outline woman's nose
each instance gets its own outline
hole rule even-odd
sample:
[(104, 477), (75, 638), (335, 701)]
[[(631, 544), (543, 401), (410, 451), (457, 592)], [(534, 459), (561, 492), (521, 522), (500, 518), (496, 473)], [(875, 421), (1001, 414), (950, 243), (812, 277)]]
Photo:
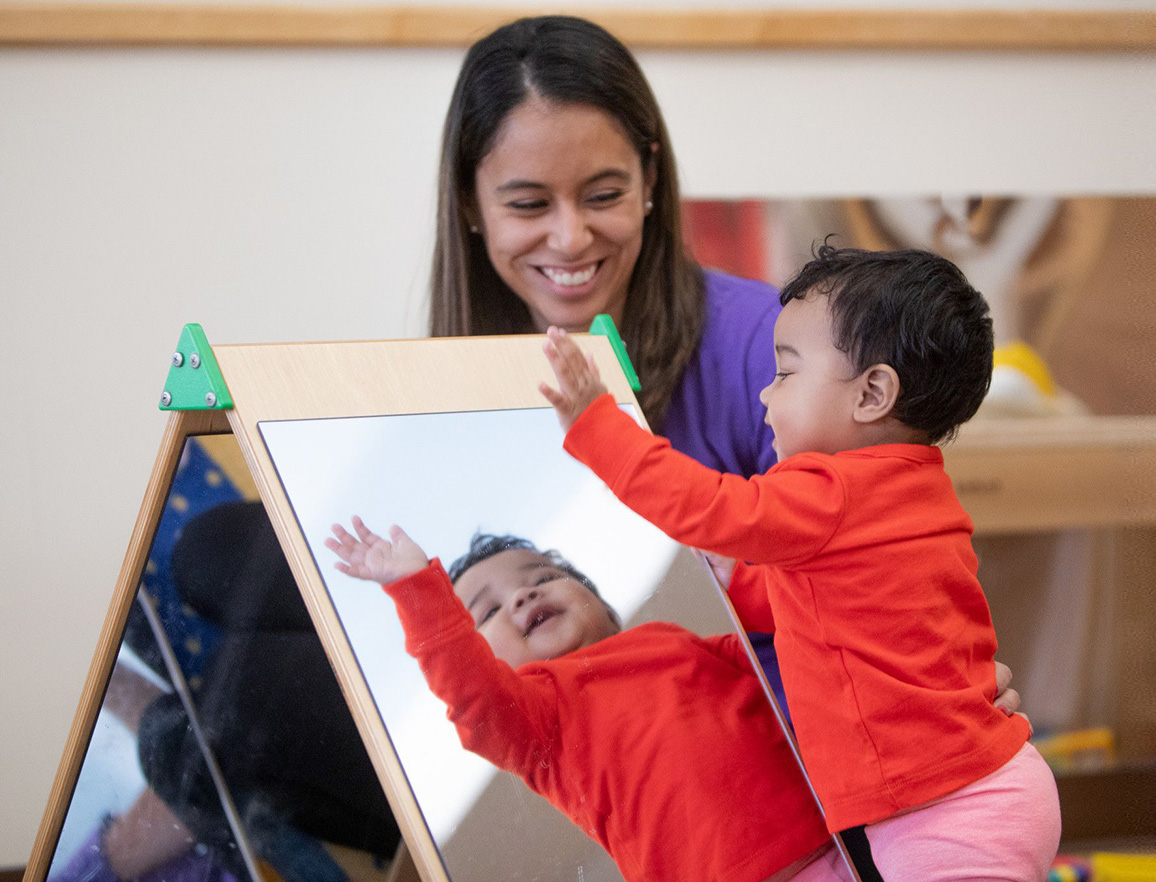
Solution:
[(551, 218), (551, 226), (548, 238), (548, 244), (554, 251), (567, 256), (577, 256), (588, 247), (594, 237), (583, 211), (576, 206), (560, 205)]
[(768, 406), (769, 397), (773, 384), (763, 388), (759, 394), (759, 400), (764, 406)]

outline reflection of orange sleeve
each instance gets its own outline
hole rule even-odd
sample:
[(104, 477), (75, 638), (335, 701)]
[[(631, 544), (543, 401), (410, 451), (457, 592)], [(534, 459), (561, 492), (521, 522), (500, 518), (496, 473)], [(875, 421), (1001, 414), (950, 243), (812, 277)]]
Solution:
[(769, 600), (763, 567), (747, 564), (740, 561), (737, 564), (727, 589), (727, 593), (745, 630), (767, 633), (774, 633), (776, 629), (772, 610)]
[(407, 652), (418, 660), (431, 691), (447, 704), (447, 716), (454, 724), (464, 747), (506, 770), (524, 775), (543, 765), (553, 747), (556, 730), (556, 711), (548, 680), (520, 675), (495, 656), (456, 594), (439, 560), (434, 560), (428, 567), (408, 577), (382, 587), (394, 600), (405, 633)]

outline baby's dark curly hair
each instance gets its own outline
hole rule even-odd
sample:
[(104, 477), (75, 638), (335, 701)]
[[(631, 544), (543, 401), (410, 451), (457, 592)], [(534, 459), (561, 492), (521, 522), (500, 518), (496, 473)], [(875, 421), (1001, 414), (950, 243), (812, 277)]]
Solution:
[(555, 550), (541, 550), (531, 541), (522, 537), (484, 533), (479, 531), (471, 539), (469, 548), (466, 553), (454, 560), (447, 570), (451, 582), (456, 582), (466, 570), (499, 553), (510, 550), (528, 550), (545, 558), (553, 566), (575, 579), (599, 599), (606, 608), (616, 624), (620, 624), (617, 613), (606, 603), (595, 585), (589, 578)]
[(953, 438), (959, 426), (974, 415), (989, 389), (993, 364), (993, 329), (987, 303), (952, 262), (934, 253), (913, 249), (883, 252), (836, 248), (824, 243), (796, 276), (781, 289), (781, 304), (815, 293), (828, 295), (834, 345), (849, 357), (857, 375), (876, 363), (890, 365), (898, 375), (901, 389), (892, 414), (905, 425), (925, 432), (931, 444)]

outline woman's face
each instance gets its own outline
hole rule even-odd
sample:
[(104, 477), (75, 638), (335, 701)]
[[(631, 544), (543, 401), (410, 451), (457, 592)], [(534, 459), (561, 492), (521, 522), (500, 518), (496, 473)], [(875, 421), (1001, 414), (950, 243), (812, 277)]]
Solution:
[(500, 277), (528, 307), (536, 330), (543, 332), (552, 324), (574, 331), (586, 331), (595, 314), (608, 313), (620, 324), (634, 266), (641, 250), (646, 207), (654, 185), (653, 164), (645, 172), (638, 154), (611, 115), (585, 104), (554, 105), (534, 97), (512, 110), (501, 124), (493, 147), (477, 167), (475, 189), (476, 216), (471, 219), (484, 239), (488, 257)]

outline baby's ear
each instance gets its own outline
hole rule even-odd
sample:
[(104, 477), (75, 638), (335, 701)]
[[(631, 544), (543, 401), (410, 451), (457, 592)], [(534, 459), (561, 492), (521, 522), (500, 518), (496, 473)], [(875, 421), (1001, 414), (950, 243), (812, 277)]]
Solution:
[(855, 421), (861, 423), (874, 423), (889, 416), (893, 410), (900, 391), (900, 385), (897, 373), (889, 364), (876, 364), (865, 370), (857, 379), (858, 387), (853, 416)]

